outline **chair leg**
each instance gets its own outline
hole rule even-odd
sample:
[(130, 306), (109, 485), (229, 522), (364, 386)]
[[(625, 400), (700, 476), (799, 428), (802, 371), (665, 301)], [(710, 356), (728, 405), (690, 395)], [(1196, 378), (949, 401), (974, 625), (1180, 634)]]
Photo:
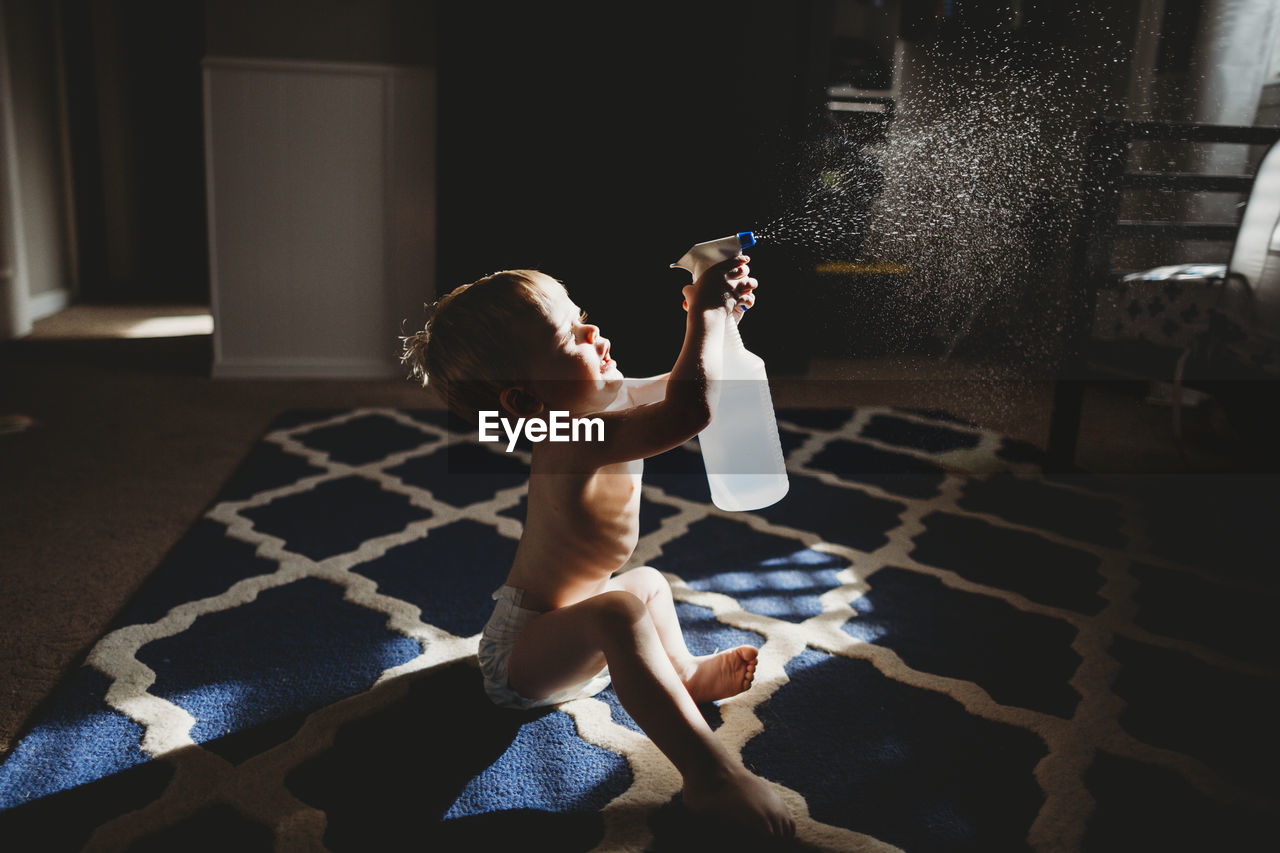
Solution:
[(1046, 473), (1068, 473), (1075, 470), (1075, 461), (1082, 411), (1085, 382), (1081, 380), (1060, 379), (1055, 382), (1053, 403), (1047, 447), (1045, 467)]

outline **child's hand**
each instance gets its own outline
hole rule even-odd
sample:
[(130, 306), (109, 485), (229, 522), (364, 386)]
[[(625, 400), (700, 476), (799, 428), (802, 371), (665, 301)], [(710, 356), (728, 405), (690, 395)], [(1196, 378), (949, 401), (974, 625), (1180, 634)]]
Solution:
[(736, 258), (725, 261), (708, 269), (699, 280), (683, 289), (685, 311), (689, 310), (691, 305), (697, 310), (721, 307), (733, 310), (734, 319), (739, 319), (755, 302), (754, 290), (758, 287), (758, 282), (749, 276), (748, 256), (739, 254)]
[(732, 291), (735, 301), (733, 315), (736, 320), (740, 320), (743, 314), (755, 304), (755, 297), (754, 292), (758, 285), (758, 281), (749, 276), (748, 257), (740, 254), (737, 259), (738, 263), (730, 273), (726, 275), (726, 282)]

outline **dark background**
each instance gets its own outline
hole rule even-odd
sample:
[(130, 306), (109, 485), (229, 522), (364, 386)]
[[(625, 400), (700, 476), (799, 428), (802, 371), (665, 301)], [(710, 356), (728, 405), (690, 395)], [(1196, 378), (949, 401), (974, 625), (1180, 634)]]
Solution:
[[(488, 4), (450, 3), (438, 7), (440, 108), (439, 279), (442, 290), (500, 268), (536, 267), (565, 282), (573, 296), (614, 339), (620, 362), (632, 376), (666, 370), (683, 337), (679, 292), (689, 273), (666, 268), (692, 244), (761, 226), (778, 194), (777, 164), (802, 136), (821, 97), (827, 56), (815, 47), (816, 3), (717, 2), (618, 7), (610, 4), (571, 8), (539, 3), (504, 8), (499, 21)], [(769, 248), (763, 245), (751, 252), (769, 309), (752, 316), (750, 338), (757, 349), (793, 322), (779, 263), (771, 265)]]
[[(437, 283), (441, 292), (501, 268), (535, 267), (561, 280), (613, 340), (620, 364), (633, 376), (667, 369), (682, 337), (679, 290), (689, 276), (667, 266), (694, 243), (762, 226), (804, 191), (809, 158), (829, 130), (825, 87), (838, 76), (875, 78), (833, 40), (834, 0), (713, 0), (619, 4), (341, 0), (64, 0), (61, 6), (74, 183), (80, 302), (202, 303), (210, 299), (204, 182), (201, 61), (209, 55), (411, 64), (435, 67), (438, 85)], [(1092, 40), (1057, 3), (1025, 2), (1015, 28), (1010, 4), (985, 0), (954, 0), (943, 15), (938, 3), (904, 0), (886, 7), (892, 30), (913, 43), (947, 45), (944, 63), (983, 61), (982, 52), (1020, 43), (1031, 66), (1044, 44)], [(742, 329), (749, 347), (764, 356), (774, 372), (802, 372), (815, 346), (814, 319), (828, 312), (811, 280), (813, 262), (788, 246), (765, 243), (751, 250), (762, 305)], [(1105, 24), (1105, 14), (1132, 23), (1131, 3), (1119, 12), (1086, 15)]]

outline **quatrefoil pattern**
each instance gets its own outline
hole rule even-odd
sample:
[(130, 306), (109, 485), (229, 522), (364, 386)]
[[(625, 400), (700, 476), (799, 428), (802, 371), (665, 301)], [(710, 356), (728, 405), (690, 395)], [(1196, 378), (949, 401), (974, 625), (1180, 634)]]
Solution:
[[(640, 542), (631, 565), (654, 565), (670, 580), (691, 650), (702, 654), (748, 642), (761, 650), (753, 689), (704, 710), (719, 738), (783, 794), (811, 850), (979, 850), (1246, 849), (1277, 814), (1275, 640), (1265, 627), (1276, 602), (1276, 584), (1211, 571), (1158, 545), (1143, 500), (1105, 477), (1043, 478), (1034, 449), (937, 412), (780, 410), (792, 489), (782, 503), (754, 513), (725, 513), (711, 506), (695, 442), (647, 462)], [(384, 849), (407, 837), (436, 850), (514, 843), (551, 833), (562, 850), (675, 849), (701, 831), (681, 806), (679, 777), (609, 691), (538, 713), (507, 712), (486, 702), (474, 660), (478, 637), (523, 529), (529, 456), (453, 431), (441, 412), (363, 409), (284, 414), (74, 673), (57, 689), (0, 770), (0, 827), (42, 833), (45, 848), (355, 850)]]

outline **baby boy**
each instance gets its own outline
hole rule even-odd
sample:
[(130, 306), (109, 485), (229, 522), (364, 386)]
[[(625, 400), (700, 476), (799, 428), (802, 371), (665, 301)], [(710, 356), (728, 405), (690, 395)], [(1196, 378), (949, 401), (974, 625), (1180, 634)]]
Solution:
[(697, 704), (733, 696), (751, 687), (758, 651), (749, 645), (706, 656), (693, 656), (685, 645), (667, 580), (652, 567), (621, 571), (638, 543), (642, 460), (678, 446), (700, 432), (709, 421), (708, 383), (719, 376), (724, 328), (754, 303), (755, 280), (750, 277), (747, 256), (715, 266), (683, 290), (687, 314), (683, 346), (669, 374), (625, 381), (599, 328), (591, 324), (558, 281), (532, 269), (499, 272), (453, 290), (435, 304), (425, 329), (405, 339), (405, 361), (423, 382), (436, 390), (452, 410), (474, 422), (487, 410), (512, 418), (547, 418), (552, 411), (599, 420), (604, 427), (589, 440), (533, 443), (526, 521), (506, 583), (493, 595), (497, 603), (480, 641), (479, 658), (488, 694), (499, 705), (525, 709), (546, 706), (597, 693), (612, 681), (619, 701), (683, 776), (683, 799), (689, 810), (728, 820), (758, 835), (785, 838), (794, 834), (794, 822), (772, 786), (750, 772), (716, 740)]

